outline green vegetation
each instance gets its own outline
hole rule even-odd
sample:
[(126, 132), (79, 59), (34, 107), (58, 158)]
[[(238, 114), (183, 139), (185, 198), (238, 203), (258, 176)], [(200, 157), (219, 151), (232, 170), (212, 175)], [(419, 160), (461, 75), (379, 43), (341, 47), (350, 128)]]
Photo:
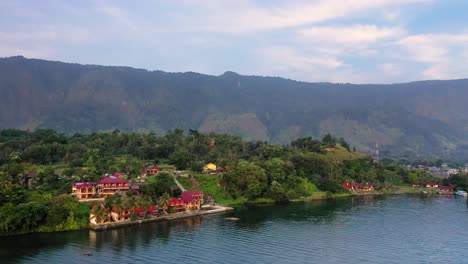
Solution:
[[(408, 170), (391, 161), (376, 162), (369, 156), (351, 151), (345, 140), (326, 135), (322, 141), (310, 138), (300, 138), (287, 145), (272, 145), (265, 142), (247, 142), (236, 136), (224, 134), (204, 134), (192, 129), (187, 133), (179, 129), (169, 131), (165, 136), (158, 136), (153, 133), (122, 133), (118, 130), (89, 134), (76, 134), (68, 136), (53, 130), (42, 129), (32, 132), (10, 129), (0, 131), (0, 233), (5, 234), (41, 231), (59, 231), (87, 228), (90, 207), (79, 203), (70, 194), (72, 181), (97, 181), (105, 174), (119, 172), (132, 181), (141, 182), (140, 174), (143, 167), (154, 163), (175, 165), (178, 170), (184, 170), (188, 177), (177, 178), (188, 189), (199, 189), (204, 191), (205, 197), (212, 196), (217, 203), (226, 204), (301, 200), (338, 197), (351, 194), (343, 187), (342, 182), (362, 183), (372, 182), (377, 190), (386, 190), (395, 185), (411, 184), (435, 181), (426, 171)], [(177, 197), (182, 193), (173, 180), (173, 166), (166, 165), (167, 170), (147, 179), (140, 187), (140, 196), (134, 196), (131, 191), (124, 198), (114, 197), (106, 203), (106, 208), (120, 211), (124, 205), (131, 209), (140, 204), (159, 204), (164, 213), (169, 213), (168, 197)], [(224, 168), (224, 172), (214, 175), (201, 174), (203, 164), (209, 162)], [(466, 176), (462, 175), (450, 180), (466, 188)], [(100, 214), (103, 208), (95, 206), (93, 210)]]

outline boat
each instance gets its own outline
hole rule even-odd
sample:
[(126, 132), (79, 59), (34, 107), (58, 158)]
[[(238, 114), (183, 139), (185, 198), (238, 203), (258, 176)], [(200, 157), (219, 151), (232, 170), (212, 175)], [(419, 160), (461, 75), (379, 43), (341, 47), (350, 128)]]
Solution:
[(460, 190), (456, 192), (456, 195), (467, 197), (468, 195), (468, 193), (465, 191)]

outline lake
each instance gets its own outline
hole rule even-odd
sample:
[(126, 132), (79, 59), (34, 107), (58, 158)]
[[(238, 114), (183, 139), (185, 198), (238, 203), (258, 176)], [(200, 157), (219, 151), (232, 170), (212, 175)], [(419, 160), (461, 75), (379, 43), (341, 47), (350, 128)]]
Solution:
[[(468, 263), (468, 206), (465, 198), (452, 196), (434, 196), (430, 197), (403, 195), (387, 196), (367, 196), (281, 205), (242, 207), (231, 213), (205, 216), (168, 222), (146, 224), (101, 232), (85, 231), (45, 234), (33, 234), (0, 239), (0, 263), (144, 263), (148, 262), (165, 263), (434, 263)], [(238, 221), (229, 220), (225, 217), (237, 217)]]

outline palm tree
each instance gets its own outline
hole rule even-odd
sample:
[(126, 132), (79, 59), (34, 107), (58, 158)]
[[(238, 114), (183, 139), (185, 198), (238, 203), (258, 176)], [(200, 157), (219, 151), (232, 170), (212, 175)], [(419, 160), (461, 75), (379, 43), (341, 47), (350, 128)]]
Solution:
[(121, 215), (126, 205), (124, 200), (123, 197), (118, 194), (116, 194), (111, 198), (112, 203), (111, 208), (112, 206), (112, 211), (116, 213), (118, 215), (117, 220), (121, 220)]
[(103, 205), (95, 204), (92, 207), (91, 211), (92, 217), (96, 219), (96, 223), (103, 223), (107, 220), (108, 216), (108, 212)]
[(140, 204), (145, 210), (144, 209), (144, 214), (143, 218), (145, 219), (147, 214), (148, 207), (150, 207), (153, 203), (151, 197), (147, 196), (140, 198)]
[(166, 192), (159, 198), (159, 204), (160, 208), (162, 208), (164, 214), (167, 215), (168, 215), (168, 208), (170, 204), (170, 199), (171, 199), (170, 195)]
[(126, 199), (127, 203), (127, 205), (131, 213), (132, 219), (133, 220), (135, 216), (135, 212), (136, 208), (140, 207), (141, 202), (140, 201), (136, 196), (132, 196)]

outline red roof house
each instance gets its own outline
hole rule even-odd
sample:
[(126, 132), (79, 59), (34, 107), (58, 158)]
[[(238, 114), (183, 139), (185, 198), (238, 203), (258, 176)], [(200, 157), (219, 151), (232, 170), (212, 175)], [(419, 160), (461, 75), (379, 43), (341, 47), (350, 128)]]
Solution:
[(72, 185), (72, 195), (76, 196), (79, 200), (93, 199), (96, 194), (96, 187), (97, 183), (95, 182), (74, 182), (70, 185)]
[(439, 190), (449, 192), (454, 192), (452, 191), (456, 188), (456, 184), (451, 184), (447, 186), (439, 186)]
[(148, 166), (143, 168), (143, 171), (142, 176), (145, 177), (149, 176), (156, 175), (158, 174), (160, 170), (157, 164), (152, 165), (154, 166)]
[(130, 181), (125, 179), (121, 179), (114, 177), (110, 176), (102, 179), (97, 182), (98, 191), (101, 196), (104, 196), (113, 195), (119, 192), (125, 192), (129, 190), (130, 188)]
[(203, 202), (203, 191), (191, 190), (189, 191), (184, 191), (182, 194), (182, 198), (184, 202), (186, 210), (200, 210), (201, 206), (201, 205)]
[(174, 208), (176, 212), (179, 212), (184, 210), (185, 208), (184, 204), (184, 200), (181, 198), (171, 198), (170, 201), (170, 207)]

